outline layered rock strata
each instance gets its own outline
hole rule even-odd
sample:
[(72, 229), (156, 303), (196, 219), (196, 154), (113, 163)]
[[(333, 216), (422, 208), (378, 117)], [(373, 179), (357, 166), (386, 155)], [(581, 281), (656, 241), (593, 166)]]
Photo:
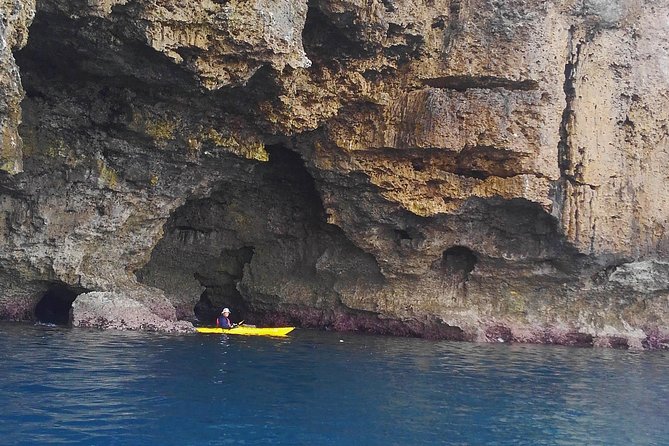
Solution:
[(73, 297), (74, 325), (184, 330), (183, 319), (210, 322), (221, 306), (233, 306), (234, 314), (245, 320), (490, 342), (509, 341), (658, 348), (669, 340), (669, 252), (666, 167), (669, 163), (669, 1), (438, 0), (430, 2), (316, 0), (311, 2), (182, 2), (41, 0), (36, 6), (18, 1), (3, 6), (0, 119), (3, 171), (0, 181), (0, 209), (5, 228), (0, 256), (0, 316), (5, 319), (31, 319), (40, 300), (64, 290)]

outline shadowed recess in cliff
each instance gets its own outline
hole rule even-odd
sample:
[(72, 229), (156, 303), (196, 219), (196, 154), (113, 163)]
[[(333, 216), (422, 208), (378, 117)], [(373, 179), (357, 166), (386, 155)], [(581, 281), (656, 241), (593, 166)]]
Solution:
[(193, 76), (178, 68), (164, 55), (148, 47), (142, 42), (124, 35), (122, 22), (113, 22), (95, 17), (70, 18), (63, 15), (40, 11), (39, 7), (30, 29), (30, 37), (26, 46), (16, 53), (16, 60), (21, 69), (23, 82), (28, 96), (42, 93), (33, 84), (33, 78), (46, 79), (71, 83), (78, 83), (89, 81), (121, 86), (141, 84), (152, 87), (177, 86), (179, 90), (191, 89), (197, 92), (197, 85)]
[(254, 252), (253, 247), (243, 247), (238, 249), (224, 249), (221, 253), (221, 261), (215, 274), (207, 274), (205, 270), (194, 273), (195, 277), (205, 289), (193, 310), (195, 316), (200, 322), (214, 324), (223, 307), (234, 308), (235, 312), (233, 320), (241, 320), (247, 318), (248, 307), (237, 287), (243, 276), (244, 268), (252, 259)]
[[(40, 11), (39, 7), (30, 30), (28, 44), (15, 54), (27, 99), (51, 104), (57, 114), (74, 112), (66, 118), (77, 127), (68, 129), (67, 134), (73, 134), (91, 128), (144, 147), (156, 139), (161, 149), (173, 142), (178, 143), (180, 149), (187, 145), (190, 157), (198, 154), (199, 147), (229, 148), (227, 142), (235, 140), (229, 132), (234, 131), (239, 135), (256, 132), (248, 129), (263, 120), (257, 116), (256, 105), (275, 96), (277, 85), (270, 67), (260, 68), (245, 86), (209, 91), (202, 90), (196, 77), (182, 65), (176, 64), (164, 54), (152, 48), (128, 29), (126, 13), (119, 7), (114, 8), (114, 21), (83, 15), (76, 19), (57, 13)], [(122, 150), (123, 144), (113, 144), (108, 149), (113, 152)], [(56, 132), (62, 125), (48, 126), (50, 132)]]
[(85, 290), (77, 290), (61, 283), (57, 283), (51, 285), (36, 305), (34, 311), (35, 319), (39, 322), (60, 325), (68, 325), (71, 321), (71, 317), (70, 312), (72, 304), (80, 293), (85, 292)]
[(466, 282), (469, 278), (470, 273), (473, 271), (478, 260), (476, 256), (472, 250), (463, 246), (454, 246), (444, 251), (442, 257), (441, 266), (444, 271), (458, 281), (462, 282)]
[[(478, 261), (495, 262), (497, 268), (518, 267), (525, 264), (530, 269), (537, 266), (539, 261), (548, 264), (559, 281), (563, 273), (574, 274), (588, 267), (584, 259), (573, 246), (566, 241), (558, 226), (558, 221), (538, 204), (522, 199), (505, 200), (500, 198), (482, 199), (469, 199), (460, 210), (468, 218), (457, 224), (466, 227), (473, 221), (478, 221), (486, 229), (481, 231), (485, 238), (473, 239), (466, 249), (471, 249), (475, 252), (474, 257)], [(465, 251), (456, 251), (462, 257)]]
[(453, 172), (459, 175), (479, 179), (485, 179), (493, 176), (503, 178), (508, 178), (528, 172), (528, 169), (523, 167), (524, 162), (527, 158), (527, 154), (517, 153), (502, 147), (482, 146), (466, 146), (455, 156)]
[(269, 157), (268, 162), (242, 161), (249, 168), (240, 170), (234, 180), (222, 181), (208, 197), (188, 201), (174, 212), (164, 227), (164, 235), (153, 251), (149, 263), (136, 274), (142, 283), (162, 289), (180, 310), (180, 317), (189, 318), (196, 317), (201, 323), (210, 324), (223, 306), (232, 308), (234, 320), (244, 319), (252, 324), (254, 314), (278, 311), (283, 302), (293, 301), (298, 304), (290, 307), (313, 310), (314, 296), (318, 296), (318, 303), (327, 309), (341, 304), (333, 288), (357, 282), (362, 277), (374, 280), (380, 275), (378, 266), (372, 257), (355, 247), (338, 227), (327, 224), (324, 209), (315, 182), (299, 154), (278, 144), (266, 147)]
[(416, 248), (426, 241), (426, 237), (420, 231), (413, 227), (409, 226), (404, 229), (394, 229), (395, 240), (397, 244), (403, 247)]
[(515, 80), (491, 76), (449, 76), (423, 79), (422, 83), (428, 87), (448, 89), (459, 91), (465, 91), (468, 89), (493, 89), (500, 88), (512, 91), (520, 90), (525, 91), (536, 90), (538, 87), (538, 82), (530, 79), (520, 80)]
[[(385, 177), (395, 176), (402, 177), (406, 176), (410, 180), (420, 179), (428, 187), (436, 191), (439, 186), (453, 181), (444, 175), (445, 173), (457, 175), (461, 177), (479, 180), (486, 180), (492, 177), (507, 179), (527, 174), (538, 175), (533, 170), (526, 154), (518, 153), (503, 147), (475, 145), (465, 147), (458, 151), (439, 148), (404, 148), (400, 150), (374, 149), (357, 150), (354, 155), (355, 159), (374, 169)], [(387, 182), (384, 187), (393, 186), (392, 182)], [(453, 199), (446, 193), (444, 199)], [(395, 186), (396, 190), (406, 190)]]
[(308, 58), (313, 62), (327, 65), (339, 61), (371, 55), (371, 51), (353, 39), (351, 30), (338, 24), (334, 24), (335, 20), (324, 13), (318, 5), (318, 1), (310, 0), (306, 20), (302, 35), (303, 45)]

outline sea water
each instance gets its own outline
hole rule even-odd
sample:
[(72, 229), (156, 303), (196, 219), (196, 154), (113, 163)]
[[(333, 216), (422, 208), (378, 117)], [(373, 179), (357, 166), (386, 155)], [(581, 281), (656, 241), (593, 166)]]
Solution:
[(669, 445), (669, 353), (522, 345), (488, 345), (298, 330), (286, 338), (276, 338), (212, 335), (168, 335), (134, 332), (103, 331), (4, 323), (0, 325), (0, 445), (84, 444), (89, 445), (401, 445)]

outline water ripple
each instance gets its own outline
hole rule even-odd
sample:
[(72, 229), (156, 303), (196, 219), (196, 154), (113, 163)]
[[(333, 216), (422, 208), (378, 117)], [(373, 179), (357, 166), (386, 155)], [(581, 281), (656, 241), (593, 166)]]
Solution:
[(669, 429), (665, 420), (669, 399), (668, 353), (664, 352), (636, 353), (623, 351), (518, 345), (483, 345), (300, 331), (286, 340), (219, 336), (168, 336), (148, 333), (110, 332), (0, 323), (0, 444), (76, 444), (127, 445), (157, 443), (164, 445), (203, 444), (378, 445), (410, 444), (487, 445), (669, 445)]

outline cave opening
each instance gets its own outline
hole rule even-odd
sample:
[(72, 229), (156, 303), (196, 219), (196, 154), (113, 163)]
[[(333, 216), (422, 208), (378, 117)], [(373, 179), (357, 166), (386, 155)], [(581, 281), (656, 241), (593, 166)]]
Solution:
[(30, 29), (30, 37), (25, 47), (15, 52), (15, 58), (21, 72), (21, 79), (27, 97), (47, 97), (56, 89), (66, 88), (76, 95), (77, 89), (88, 83), (124, 88), (145, 89), (152, 85), (157, 85), (163, 88), (193, 88), (192, 76), (182, 70), (177, 69), (168, 57), (150, 48), (131, 34), (126, 36), (123, 20), (110, 21), (87, 15), (71, 16), (55, 8), (46, 8), (38, 4)]
[[(229, 171), (206, 197), (189, 200), (174, 211), (165, 224), (162, 238), (155, 247), (147, 264), (135, 274), (141, 283), (164, 290), (168, 298), (179, 305), (178, 318), (191, 319), (202, 324), (213, 324), (223, 307), (231, 308), (233, 322), (243, 320), (253, 323), (254, 312), (273, 311), (272, 302), (282, 299), (281, 284), (295, 282), (302, 286), (323, 287), (323, 278), (318, 276), (316, 264), (328, 245), (344, 236), (337, 228), (327, 223), (323, 204), (315, 180), (299, 153), (282, 144), (265, 146), (269, 158), (265, 163), (249, 160), (236, 161), (238, 167)], [(334, 253), (346, 249), (338, 245)]]
[(441, 263), (442, 269), (450, 275), (459, 278), (463, 281), (468, 280), (469, 276), (474, 269), (478, 260), (474, 252), (469, 248), (462, 246), (452, 246), (443, 252)]
[(201, 322), (213, 325), (220, 312), (226, 307), (232, 309), (231, 320), (238, 322), (246, 319), (249, 312), (248, 306), (238, 288), (238, 284), (243, 279), (244, 268), (252, 259), (254, 252), (254, 248), (246, 246), (238, 249), (226, 249), (222, 251), (215, 270), (205, 271), (201, 269), (193, 274), (205, 289), (193, 309), (196, 319)]
[(210, 294), (208, 289), (206, 289), (201, 295), (193, 310), (195, 315), (196, 319), (201, 322), (208, 323), (212, 325), (217, 316), (221, 312), (217, 309), (218, 307), (214, 305), (209, 295)]
[(35, 306), (34, 313), (35, 318), (38, 322), (42, 323), (60, 325), (68, 325), (71, 321), (71, 310), (72, 304), (80, 293), (76, 290), (64, 284), (57, 283), (50, 286)]
[(343, 61), (366, 54), (366, 48), (355, 40), (355, 30), (351, 29), (353, 25), (345, 26), (335, 17), (330, 17), (318, 6), (317, 2), (309, 1), (306, 20), (303, 30), (302, 37), (305, 52), (310, 60), (315, 64), (335, 65)]
[(281, 199), (275, 203), (287, 206), (286, 211), (290, 211), (290, 221), (285, 223), (292, 225), (300, 225), (299, 221), (305, 222), (312, 231), (318, 230), (328, 225), (324, 206), (314, 178), (307, 168), (303, 159), (300, 154), (282, 145), (277, 144), (266, 147), (269, 157), (269, 161), (265, 166), (266, 172), (263, 176), (263, 181), (268, 191), (278, 194), (277, 198)]

